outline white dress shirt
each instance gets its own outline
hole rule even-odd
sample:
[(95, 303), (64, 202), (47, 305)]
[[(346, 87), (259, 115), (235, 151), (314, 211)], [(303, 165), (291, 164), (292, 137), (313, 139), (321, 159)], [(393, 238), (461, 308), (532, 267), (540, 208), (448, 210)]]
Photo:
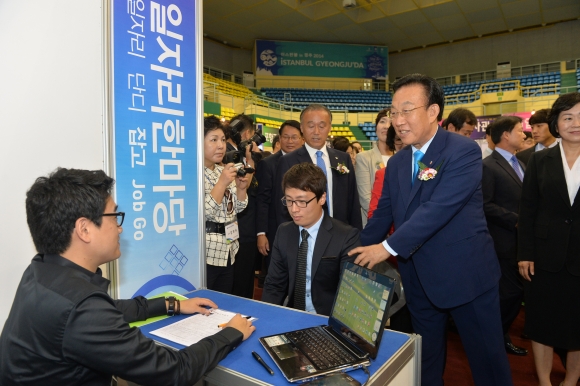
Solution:
[(319, 220), (313, 225), (307, 229), (299, 225), (299, 246), (302, 240), (301, 233), (303, 229), (307, 230), (309, 234), (308, 242), (307, 261), (306, 277), (305, 302), (305, 311), (312, 313), (316, 313), (315, 309), (312, 302), (311, 290), (312, 286), (312, 264), (313, 254), (314, 248), (318, 233), (322, 220), (324, 216), (324, 211)]
[[(326, 145), (319, 151), (322, 151), (322, 159), (324, 160), (326, 167), (327, 185), (328, 185), (326, 201), (327, 201), (328, 212), (331, 217), (333, 216), (332, 195), (333, 180), (331, 167), (330, 160)], [(312, 160), (312, 161), (317, 166), (317, 157), (316, 153), (319, 149), (314, 148), (305, 143), (305, 147)]]
[(580, 187), (580, 157), (577, 158), (571, 169), (569, 166), (562, 146), (560, 144), (560, 150), (567, 187), (568, 192), (570, 201), (570, 205), (573, 205), (578, 191)]

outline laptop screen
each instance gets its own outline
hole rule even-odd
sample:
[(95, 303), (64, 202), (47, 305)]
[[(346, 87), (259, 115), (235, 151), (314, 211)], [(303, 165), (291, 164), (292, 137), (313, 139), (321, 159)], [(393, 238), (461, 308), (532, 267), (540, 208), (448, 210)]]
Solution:
[(365, 351), (371, 354), (376, 353), (384, 327), (388, 318), (388, 311), (392, 298), (395, 281), (391, 278), (352, 263), (346, 262), (344, 268), (332, 311), (329, 320), (329, 324), (335, 331), (355, 344)]

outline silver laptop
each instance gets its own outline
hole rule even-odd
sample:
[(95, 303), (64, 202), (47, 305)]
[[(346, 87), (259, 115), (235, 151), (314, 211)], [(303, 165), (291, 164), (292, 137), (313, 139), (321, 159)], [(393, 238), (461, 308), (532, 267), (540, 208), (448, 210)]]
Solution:
[(259, 340), (289, 382), (304, 382), (330, 373), (350, 371), (370, 364), (370, 359), (376, 358), (385, 325), (388, 318), (388, 310), (392, 300), (395, 280), (366, 268), (347, 262), (344, 267), (328, 324), (260, 338)]

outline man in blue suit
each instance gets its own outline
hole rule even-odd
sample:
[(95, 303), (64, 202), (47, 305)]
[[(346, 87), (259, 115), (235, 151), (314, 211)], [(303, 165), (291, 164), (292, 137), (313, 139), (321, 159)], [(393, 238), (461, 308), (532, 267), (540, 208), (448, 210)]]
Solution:
[[(393, 256), (397, 258), (414, 329), (422, 338), (422, 386), (442, 386), (446, 355), (446, 326), (449, 313), (453, 316), (469, 360), (475, 384), (479, 386), (512, 386), (510, 369), (504, 345), (499, 305), (498, 286), (500, 271), (492, 240), (489, 234), (484, 214), (481, 184), (482, 176), (481, 152), (477, 143), (465, 137), (450, 133), (437, 126), (442, 116), (444, 100), (442, 89), (432, 78), (414, 73), (395, 82), (391, 113), (392, 123), (406, 147), (390, 158), (385, 178), (382, 195), (377, 208), (361, 235), (361, 244), (366, 246), (356, 248), (349, 253), (359, 253), (355, 262), (370, 267)], [(386, 241), (384, 236), (393, 223), (395, 231)]]

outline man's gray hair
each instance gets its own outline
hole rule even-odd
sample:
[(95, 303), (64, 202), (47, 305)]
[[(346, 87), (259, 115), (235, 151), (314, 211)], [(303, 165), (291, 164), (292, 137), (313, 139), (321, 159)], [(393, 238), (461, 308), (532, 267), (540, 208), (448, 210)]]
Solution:
[(332, 123), (332, 114), (330, 110), (325, 106), (321, 104), (311, 104), (308, 106), (303, 110), (302, 111), (300, 115), (300, 120), (302, 120), (303, 115), (308, 112), (318, 110), (322, 110), (326, 111), (329, 115), (331, 121)]

